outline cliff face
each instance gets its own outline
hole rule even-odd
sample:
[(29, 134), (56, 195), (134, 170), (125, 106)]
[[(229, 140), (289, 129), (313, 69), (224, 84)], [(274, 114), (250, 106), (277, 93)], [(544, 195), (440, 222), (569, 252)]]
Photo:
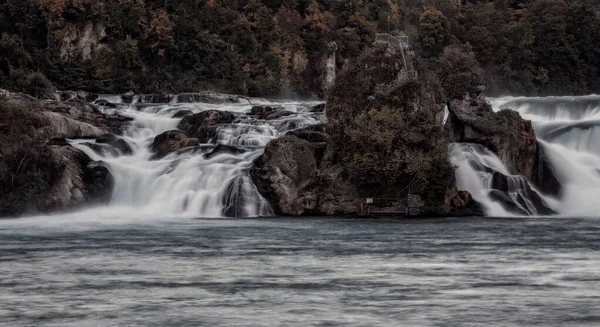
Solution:
[[(0, 90), (0, 145), (0, 194), (0, 216), (12, 216), (28, 213), (69, 210), (85, 205), (107, 202), (112, 194), (113, 178), (106, 166), (102, 163), (93, 161), (81, 151), (72, 147), (66, 142), (64, 138), (100, 137), (109, 133), (118, 133), (129, 119), (116, 115), (105, 115), (92, 105), (78, 101), (63, 102), (57, 101), (41, 101), (26, 95)], [(119, 142), (115, 139), (111, 141), (106, 137), (108, 143), (103, 145), (111, 148)]]

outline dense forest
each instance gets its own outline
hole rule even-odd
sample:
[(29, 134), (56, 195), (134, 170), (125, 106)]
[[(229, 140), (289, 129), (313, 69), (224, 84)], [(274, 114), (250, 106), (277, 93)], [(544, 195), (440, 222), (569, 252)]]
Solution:
[(206, 89), (264, 96), (323, 96), (324, 62), (335, 49), (337, 69), (343, 70), (371, 44), (376, 32), (404, 33), (409, 36), (416, 52), (447, 87), (459, 82), (460, 76), (443, 76), (443, 59), (455, 55), (465, 59), (462, 65), (480, 78), (489, 94), (582, 94), (600, 91), (600, 8), (595, 0), (318, 0), (52, 0), (4, 0), (0, 5), (0, 87), (25, 91), (48, 84), (46, 77), (59, 89), (80, 89), (98, 92), (146, 92), (191, 91)]

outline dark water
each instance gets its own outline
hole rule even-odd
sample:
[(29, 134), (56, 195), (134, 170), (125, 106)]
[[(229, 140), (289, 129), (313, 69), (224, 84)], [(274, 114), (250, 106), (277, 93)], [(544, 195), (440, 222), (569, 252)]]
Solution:
[(388, 220), (296, 219), (216, 220), (204, 219), (129, 223), (49, 223), (45, 221), (0, 221), (0, 325), (8, 326), (600, 326), (600, 219), (473, 219), (396, 221)]

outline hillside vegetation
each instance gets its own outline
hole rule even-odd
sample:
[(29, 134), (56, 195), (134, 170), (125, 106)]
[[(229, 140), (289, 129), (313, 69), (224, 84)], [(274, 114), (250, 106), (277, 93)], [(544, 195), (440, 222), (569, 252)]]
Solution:
[(377, 31), (388, 31), (387, 16), (391, 16), (390, 30), (395, 33), (402, 31), (410, 36), (418, 54), (429, 60), (428, 65), (434, 69), (447, 46), (459, 46), (472, 52), (482, 70), (480, 75), (490, 94), (567, 94), (599, 92), (600, 56), (600, 21), (597, 1), (531, 0), (497, 0), (493, 1), (433, 0), (184, 0), (178, 1), (148, 0), (6, 0), (0, 3), (0, 87), (23, 91), (30, 73), (41, 72), (60, 89), (82, 89), (97, 92), (134, 92), (193, 91), (204, 88), (250, 95), (275, 96), (324, 96), (324, 61), (333, 52), (330, 42), (337, 43), (336, 64), (341, 70), (370, 45)]

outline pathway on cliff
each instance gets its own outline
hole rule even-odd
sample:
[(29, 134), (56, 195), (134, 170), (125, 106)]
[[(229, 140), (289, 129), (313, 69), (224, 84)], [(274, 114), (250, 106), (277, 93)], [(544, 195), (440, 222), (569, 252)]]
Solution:
[[(273, 102), (258, 99), (240, 100), (241, 103), (215, 104), (194, 102), (194, 97), (174, 97), (170, 103), (148, 103), (146, 97), (137, 97), (131, 105), (120, 103), (120, 96), (101, 96), (97, 102), (102, 103), (104, 111), (119, 110), (121, 114), (135, 119), (122, 138), (132, 150), (116, 149), (89, 139), (71, 140), (72, 144), (83, 151), (93, 159), (106, 163), (114, 177), (115, 185), (111, 201), (108, 205), (86, 211), (90, 216), (183, 217), (248, 217), (273, 215), (270, 206), (257, 191), (249, 175), (249, 170), (254, 160), (261, 155), (267, 142), (292, 130), (323, 122), (325, 118), (322, 102)], [(216, 112), (231, 117), (231, 121), (207, 126), (206, 139), (195, 140), (194, 146), (183, 147), (160, 158), (151, 147), (156, 145), (155, 138), (163, 133), (177, 129), (183, 119), (190, 120), (200, 112), (211, 113)], [(166, 138), (176, 133), (185, 134), (182, 132), (168, 132)], [(184, 103), (180, 102), (182, 98), (186, 98)]]

